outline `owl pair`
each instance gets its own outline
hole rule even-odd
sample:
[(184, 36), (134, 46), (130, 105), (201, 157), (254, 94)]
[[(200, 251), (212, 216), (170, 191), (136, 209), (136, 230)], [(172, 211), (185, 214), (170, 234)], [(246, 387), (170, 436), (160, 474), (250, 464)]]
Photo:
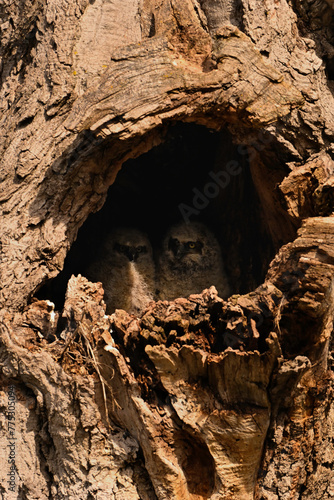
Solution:
[(181, 223), (169, 229), (156, 256), (156, 267), (154, 263), (152, 247), (146, 235), (137, 229), (125, 228), (120, 228), (112, 232), (107, 238), (96, 261), (87, 269), (87, 277), (92, 280), (102, 282), (105, 292), (105, 301), (107, 305), (107, 313), (111, 313), (116, 309), (123, 309), (130, 313), (138, 315), (143, 311), (150, 301), (157, 299), (172, 300), (178, 297), (186, 297), (194, 293), (200, 293), (204, 289), (214, 285), (222, 298), (229, 296), (229, 287), (222, 260), (219, 244), (213, 235), (204, 224), (196, 223)]

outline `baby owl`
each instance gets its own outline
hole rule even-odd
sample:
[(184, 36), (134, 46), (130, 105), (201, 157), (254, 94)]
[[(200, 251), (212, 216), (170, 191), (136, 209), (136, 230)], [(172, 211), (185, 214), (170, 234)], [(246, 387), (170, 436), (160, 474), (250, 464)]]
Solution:
[(101, 281), (105, 292), (104, 297), (107, 307), (106, 311), (109, 315), (117, 309), (123, 309), (130, 313), (138, 315), (143, 311), (150, 301), (154, 299), (155, 281), (155, 275), (151, 244), (145, 234), (137, 229), (129, 228), (118, 228), (108, 235), (99, 253), (98, 257), (89, 267), (86, 274), (88, 279), (95, 281)]
[(158, 294), (160, 299), (165, 300), (172, 300), (178, 297), (186, 297), (192, 294), (201, 293), (204, 289), (214, 285), (221, 297), (226, 298), (230, 292), (228, 281), (224, 269), (219, 245), (215, 237), (204, 224), (198, 223), (181, 223), (170, 228), (163, 241), (162, 250), (158, 260)]

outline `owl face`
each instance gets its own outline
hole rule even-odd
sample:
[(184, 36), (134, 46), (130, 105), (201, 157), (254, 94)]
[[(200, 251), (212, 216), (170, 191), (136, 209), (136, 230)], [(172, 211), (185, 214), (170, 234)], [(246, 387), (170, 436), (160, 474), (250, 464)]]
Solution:
[(203, 242), (197, 240), (195, 241), (190, 240), (188, 241), (176, 238), (170, 237), (168, 243), (168, 250), (172, 252), (175, 258), (181, 260), (187, 258), (196, 258), (195, 255), (202, 255)]
[(118, 228), (108, 238), (106, 242), (106, 247), (108, 251), (110, 258), (111, 259), (118, 262), (131, 263), (139, 263), (152, 260), (152, 250), (151, 245), (146, 235), (137, 229), (125, 228)]
[(216, 238), (204, 224), (197, 222), (187, 223), (183, 222), (169, 228), (163, 241), (157, 264), (157, 296), (162, 300), (173, 300), (178, 297), (187, 297), (192, 294), (198, 294), (210, 286), (214, 285), (222, 296), (226, 297), (229, 293), (229, 287), (223, 266), (220, 246)]
[(163, 254), (162, 258), (171, 268), (186, 272), (190, 269), (204, 268), (208, 265), (211, 265), (210, 258), (212, 251), (212, 241), (211, 234), (201, 223), (196, 223), (186, 224), (182, 223), (171, 228), (166, 237), (163, 244)]
[(127, 244), (126, 245), (116, 242), (114, 245), (114, 251), (128, 258), (130, 262), (136, 262), (140, 256), (142, 256), (148, 253), (148, 250), (146, 245), (140, 245), (136, 246)]

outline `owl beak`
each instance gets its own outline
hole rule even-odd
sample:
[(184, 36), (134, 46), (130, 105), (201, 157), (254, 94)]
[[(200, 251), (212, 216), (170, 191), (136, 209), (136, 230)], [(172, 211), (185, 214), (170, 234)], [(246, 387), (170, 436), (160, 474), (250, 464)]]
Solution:
[(181, 248), (180, 244), (178, 240), (173, 238), (170, 238), (168, 245), (168, 249), (172, 251), (175, 257), (176, 257), (180, 256), (181, 252)]
[(135, 248), (129, 247), (128, 249), (127, 256), (130, 262), (135, 262), (137, 260), (138, 254)]
[(173, 251), (175, 258), (179, 259), (183, 259), (183, 258), (186, 254), (184, 248), (180, 247), (173, 249)]

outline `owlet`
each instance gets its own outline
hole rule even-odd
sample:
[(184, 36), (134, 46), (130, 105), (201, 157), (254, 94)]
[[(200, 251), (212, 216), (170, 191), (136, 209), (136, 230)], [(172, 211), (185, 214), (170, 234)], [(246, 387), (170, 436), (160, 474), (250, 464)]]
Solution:
[(96, 260), (89, 267), (86, 273), (88, 279), (102, 282), (105, 293), (104, 298), (107, 307), (106, 311), (109, 315), (117, 309), (123, 309), (129, 313), (139, 315), (152, 299), (154, 301), (155, 281), (155, 272), (151, 245), (146, 235), (139, 230), (132, 228), (118, 228), (113, 231), (105, 240)]
[(178, 297), (186, 297), (192, 294), (201, 293), (204, 289), (214, 285), (223, 299), (230, 295), (230, 289), (222, 260), (220, 247), (215, 237), (205, 225), (200, 223), (181, 223), (170, 228), (163, 241), (162, 250), (158, 259), (157, 281), (158, 297), (163, 300), (172, 300)]

